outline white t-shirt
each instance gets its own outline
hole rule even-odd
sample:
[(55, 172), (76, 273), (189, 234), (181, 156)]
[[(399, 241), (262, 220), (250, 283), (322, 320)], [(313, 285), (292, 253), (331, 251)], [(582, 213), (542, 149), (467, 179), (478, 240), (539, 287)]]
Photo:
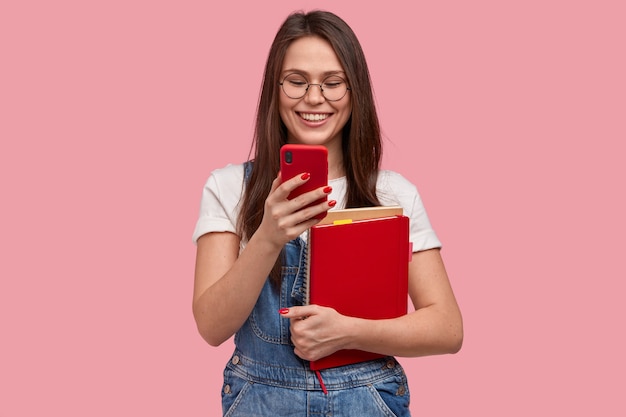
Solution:
[[(209, 177), (204, 186), (201, 200), (199, 217), (192, 237), (194, 243), (204, 234), (211, 232), (228, 232), (237, 233), (236, 226), (240, 208), (239, 203), (242, 197), (244, 182), (244, 164), (230, 164), (222, 168), (214, 170)], [(417, 189), (414, 185), (400, 174), (389, 170), (380, 170), (377, 182), (377, 195), (382, 206), (400, 205), (403, 209), (403, 214), (410, 218), (410, 240), (413, 245), (413, 252), (441, 247), (441, 243), (431, 225)], [(328, 181), (333, 190), (327, 198), (336, 200), (337, 204), (333, 209), (345, 208), (346, 177)]]

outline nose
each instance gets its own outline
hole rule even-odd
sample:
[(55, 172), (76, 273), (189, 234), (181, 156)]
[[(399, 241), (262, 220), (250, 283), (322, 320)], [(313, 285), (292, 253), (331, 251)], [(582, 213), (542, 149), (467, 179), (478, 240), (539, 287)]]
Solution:
[[(305, 94), (305, 99), (307, 103), (314, 104), (320, 103), (326, 100), (322, 91), (322, 84), (309, 84), (307, 91)], [(316, 87), (318, 88), (311, 88)]]

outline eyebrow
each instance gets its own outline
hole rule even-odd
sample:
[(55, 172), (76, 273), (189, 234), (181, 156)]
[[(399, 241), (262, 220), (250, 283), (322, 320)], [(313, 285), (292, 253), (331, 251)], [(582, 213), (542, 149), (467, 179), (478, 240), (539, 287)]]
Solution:
[[(281, 70), (281, 74), (294, 73), (298, 73), (309, 76), (311, 75), (309, 72), (295, 68), (289, 68), (291, 69), (286, 69), (282, 71)], [(341, 74), (346, 75), (345, 71), (341, 70), (333, 70), (329, 71), (324, 71), (321, 75), (325, 77), (327, 76)]]

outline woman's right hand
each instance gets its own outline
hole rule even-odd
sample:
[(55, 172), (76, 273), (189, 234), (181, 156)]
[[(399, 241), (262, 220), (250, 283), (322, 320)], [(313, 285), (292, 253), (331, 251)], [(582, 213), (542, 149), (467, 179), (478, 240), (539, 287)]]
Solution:
[(332, 190), (327, 185), (288, 200), (288, 196), (292, 191), (307, 181), (308, 177), (302, 174), (281, 184), (280, 174), (274, 181), (265, 202), (263, 218), (259, 227), (246, 245), (245, 249), (240, 252), (240, 237), (233, 233), (209, 233), (199, 238), (197, 248), (193, 306), (194, 316), (200, 333), (207, 342), (213, 346), (218, 346), (232, 336), (241, 326), (250, 314), (255, 304), (279, 253), (287, 242), (295, 238), (320, 221), (312, 217), (336, 205), (334, 201), (323, 202), (309, 207), (307, 205), (327, 195)]
[(294, 239), (319, 221), (313, 217), (325, 211), (337, 204), (335, 200), (327, 201), (308, 207), (308, 205), (328, 195), (333, 189), (329, 186), (324, 186), (298, 196), (290, 200), (287, 198), (293, 190), (307, 182), (310, 178), (309, 173), (302, 173), (282, 183), (280, 172), (273, 182), (270, 192), (265, 202), (263, 219), (256, 233), (263, 236), (277, 247), (281, 248), (288, 242)]

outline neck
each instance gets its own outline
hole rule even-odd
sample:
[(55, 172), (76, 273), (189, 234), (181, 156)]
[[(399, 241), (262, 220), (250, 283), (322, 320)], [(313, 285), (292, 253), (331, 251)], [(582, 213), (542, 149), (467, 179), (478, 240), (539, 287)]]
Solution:
[(345, 176), (345, 171), (343, 163), (343, 155), (340, 141), (337, 144), (331, 147), (328, 147), (328, 176), (329, 180), (337, 179)]

